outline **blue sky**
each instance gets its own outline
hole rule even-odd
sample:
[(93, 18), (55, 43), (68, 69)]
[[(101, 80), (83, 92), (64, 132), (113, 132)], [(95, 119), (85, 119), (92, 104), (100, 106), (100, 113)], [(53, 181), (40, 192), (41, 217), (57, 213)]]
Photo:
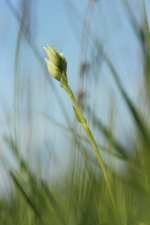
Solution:
[[(49, 1), (45, 0), (44, 1), (38, 0), (40, 1), (28, 1), (32, 3), (32, 16), (31, 20), (35, 27), (33, 27), (33, 41), (36, 45), (38, 50), (43, 57), (43, 63), (45, 55), (42, 48), (47, 44), (51, 44), (59, 50), (64, 52), (68, 62), (68, 74), (71, 85), (76, 92), (78, 83), (79, 62), (82, 58), (81, 47), (82, 47), (80, 43), (82, 39), (83, 23), (79, 15), (75, 14), (75, 11), (69, 7), (68, 1), (62, 0)], [(130, 94), (134, 96), (133, 87), (135, 78), (139, 77), (142, 72), (142, 67), (137, 62), (136, 56), (142, 60), (142, 54), (138, 40), (129, 22), (125, 8), (123, 6), (123, 1), (116, 0), (112, 1), (106, 0), (108, 1), (96, 1), (91, 15), (90, 22), (92, 29), (97, 35), (103, 44), (104, 48), (112, 60), (121, 76), (125, 86)], [(0, 98), (5, 102), (11, 105), (13, 94), (14, 64), (14, 60), (16, 48), (16, 44), (19, 27), (18, 21), (14, 17), (4, 0), (0, 0)], [(24, 63), (30, 70), (39, 71), (39, 67), (38, 63), (30, 51), (28, 52)], [(87, 0), (72, 1), (76, 11), (79, 11), (80, 15), (84, 17), (87, 11)], [(140, 24), (142, 20), (141, 6), (142, 2), (133, 0), (130, 3), (136, 18)], [(111, 76), (108, 69), (103, 66), (102, 75), (104, 81), (102, 88), (112, 84)], [(17, 10), (19, 10), (18, 6), (21, 0), (9, 0)], [(56, 83), (57, 90), (62, 94), (62, 90), (57, 87), (60, 86)], [(29, 47), (25, 44), (25, 51)], [(24, 54), (20, 53), (23, 55), (22, 60), (23, 61)], [(0, 108), (3, 108), (2, 103)]]
[[(65, 0), (47, 1), (35, 1), (35, 20), (36, 28), (33, 28), (33, 32), (35, 29), (35, 42), (40, 52), (44, 56), (42, 48), (44, 45), (49, 43), (54, 45), (58, 49), (64, 51), (69, 64), (68, 69), (68, 73), (76, 74), (78, 70), (80, 47), (79, 43), (81, 38), (82, 24), (75, 14), (71, 10), (68, 14), (67, 4)], [(91, 24), (94, 30), (97, 32), (104, 43), (106, 50), (109, 49), (109, 53), (117, 58), (117, 65), (123, 64), (124, 62), (120, 56), (118, 56), (123, 49), (128, 46), (131, 50), (138, 45), (137, 40), (127, 20), (125, 11), (119, 0), (110, 1), (108, 6), (107, 1), (96, 2), (91, 19)], [(1, 17), (0, 28), (0, 47), (1, 51), (0, 58), (1, 56), (0, 65), (0, 75), (1, 92), (4, 93), (4, 96), (8, 94), (7, 90), (8, 90), (12, 83), (12, 74), (16, 44), (16, 40), (18, 31), (18, 23), (10, 11), (5, 1), (1, 0), (0, 3), (0, 13)], [(80, 1), (78, 0), (75, 5), (83, 17), (85, 14), (87, 7), (87, 0)], [(139, 13), (136, 17), (140, 20), (140, 11), (139, 6), (140, 4), (133, 0), (132, 5), (136, 12), (136, 6)], [(11, 1), (17, 9), (19, 0), (13, 0)], [(122, 24), (123, 28), (121, 29)], [(32, 18), (33, 22), (34, 18)]]
[[(52, 44), (58, 50), (63, 51), (68, 62), (68, 75), (70, 84), (75, 92), (78, 90), (78, 76), (80, 60), (86, 59), (90, 61), (91, 45), (89, 40), (86, 54), (81, 50), (85, 43), (83, 39), (84, 21), (84, 16), (87, 15), (87, 6), (88, 0), (81, 0), (71, 1), (76, 8), (70, 8), (67, 0), (33, 0), (29, 3), (32, 3), (31, 20), (32, 39), (38, 50), (43, 58), (43, 65), (45, 56), (43, 48), (46, 44)], [(90, 18), (90, 26), (96, 35), (102, 43), (105, 50), (112, 60), (120, 75), (126, 89), (132, 98), (135, 100), (137, 99), (143, 67), (141, 66), (142, 58), (142, 50), (138, 40), (130, 24), (127, 13), (123, 5), (124, 0), (99, 0), (95, 2)], [(13, 98), (14, 92), (13, 88), (15, 71), (14, 65), (15, 61), (16, 44), (19, 30), (19, 23), (14, 17), (5, 0), (0, 0), (0, 121), (5, 121), (5, 106), (12, 115), (13, 109)], [(60, 107), (55, 99), (55, 95), (47, 84), (43, 74), (43, 70), (41, 66), (34, 56), (27, 43), (23, 40), (23, 44), (21, 50), (20, 57), (19, 72), (20, 76), (25, 78), (26, 83), (29, 78), (31, 87), (36, 88), (32, 95), (35, 100), (37, 96), (36, 109), (36, 115), (48, 109), (48, 114), (65, 124), (64, 118), (61, 112)], [(119, 133), (125, 127), (127, 131), (129, 126), (126, 122), (128, 116), (124, 104), (122, 104), (110, 72), (105, 63), (103, 63), (101, 68), (97, 75), (99, 77), (96, 82), (91, 78), (86, 82), (90, 95), (89, 100), (92, 105), (96, 104), (96, 111), (97, 115), (104, 119), (108, 118), (109, 100), (112, 91), (115, 97), (118, 123), (123, 123), (119, 129)], [(142, 24), (142, 9), (141, 11), (142, 0), (133, 0), (129, 2), (136, 18), (139, 24)], [(61, 89), (57, 81), (52, 81), (57, 90), (62, 98), (67, 111), (73, 115), (69, 100), (65, 94)], [(20, 11), (18, 6), (21, 0), (9, 0), (18, 12)], [(44, 130), (50, 131), (43, 122), (38, 122), (44, 135)], [(52, 129), (51, 134), (51, 140), (56, 140), (56, 136)], [(46, 104), (50, 101), (51, 108)], [(146, 1), (149, 7), (150, 2)], [(40, 120), (35, 119), (35, 123)], [(41, 142), (43, 137), (41, 134)]]
[[(69, 1), (62, 0), (48, 1), (46, 0), (40, 1), (29, 1), (32, 7), (31, 15), (32, 13), (31, 21), (34, 26), (31, 25), (32, 37), (34, 43), (43, 57), (43, 64), (45, 56), (42, 47), (47, 44), (51, 44), (59, 50), (63, 51), (68, 61), (68, 73), (70, 84), (75, 92), (78, 88), (78, 83), (79, 61), (85, 57), (81, 50), (82, 46), (80, 43), (82, 39), (83, 32), (84, 20), (82, 21), (87, 12), (88, 0), (82, 0), (72, 1), (75, 7), (76, 8), (70, 8)], [(103, 44), (105, 50), (112, 60), (122, 78), (123, 82), (129, 93), (132, 97), (136, 97), (136, 94), (135, 79), (139, 79), (142, 72), (142, 68), (136, 57), (138, 55), (139, 62), (142, 58), (142, 52), (137, 38), (129, 22), (126, 10), (123, 5), (123, 1), (116, 0), (112, 1), (106, 0), (108, 1), (96, 1), (90, 18), (90, 24), (92, 29)], [(19, 24), (6, 3), (8, 1), (1, 0), (0, 3), (0, 83), (0, 97), (2, 101), (0, 113), (3, 109), (3, 104), (11, 106), (13, 98), (14, 63), (17, 37), (19, 28)], [(37, 61), (30, 50), (30, 47), (24, 42), (24, 48), (21, 54), (21, 65), (23, 64), (25, 70), (31, 71), (33, 77), (35, 76), (35, 80), (37, 75), (34, 74), (41, 72), (39, 80), (40, 78), (42, 82), (43, 73)], [(99, 100), (101, 106), (106, 100), (106, 94), (109, 88), (114, 85), (109, 71), (104, 64), (100, 75), (101, 79), (100, 84), (95, 87), (96, 92), (102, 97)], [(142, 19), (141, 1), (131, 0), (130, 4), (140, 25)], [(59, 87), (59, 83), (53, 82), (64, 101), (67, 108), (69, 111), (70, 106), (65, 95)], [(22, 0), (10, 0), (16, 10), (19, 12), (19, 5)], [(56, 112), (60, 112), (55, 99), (53, 103), (56, 108)], [(89, 50), (88, 48), (87, 58), (89, 61)], [(79, 14), (74, 13), (79, 11)]]

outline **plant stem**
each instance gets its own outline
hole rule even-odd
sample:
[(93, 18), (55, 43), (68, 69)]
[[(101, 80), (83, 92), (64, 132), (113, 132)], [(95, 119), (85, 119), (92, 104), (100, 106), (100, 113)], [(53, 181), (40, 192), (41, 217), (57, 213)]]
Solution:
[(65, 82), (61, 83), (61, 85), (62, 87), (70, 97), (73, 104), (74, 110), (79, 121), (84, 130), (95, 153), (101, 169), (103, 174), (107, 189), (111, 200), (112, 206), (115, 212), (115, 214), (117, 213), (116, 206), (111, 187), (110, 182), (105, 165), (101, 155), (99, 149), (93, 136), (87, 122), (82, 113), (77, 102), (71, 89), (67, 83)]

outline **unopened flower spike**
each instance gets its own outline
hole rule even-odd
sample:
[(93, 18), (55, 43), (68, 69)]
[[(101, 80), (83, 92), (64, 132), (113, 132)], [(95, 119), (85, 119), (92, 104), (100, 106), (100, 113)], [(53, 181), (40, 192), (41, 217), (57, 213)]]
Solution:
[(44, 49), (47, 54), (48, 58), (46, 59), (45, 59), (47, 66), (48, 70), (53, 77), (59, 81), (64, 80), (64, 76), (67, 83), (67, 62), (65, 58), (63, 52), (59, 53), (52, 47), (48, 45), (47, 47), (44, 47)]
[(115, 214), (116, 214), (117, 211), (116, 204), (111, 187), (111, 184), (107, 172), (104, 161), (103, 160), (97, 144), (92, 134), (88, 124), (82, 113), (76, 100), (73, 92), (68, 84), (67, 77), (67, 62), (65, 58), (63, 53), (58, 53), (55, 49), (50, 46), (48, 46), (43, 49), (46, 51), (48, 58), (45, 60), (48, 68), (48, 70), (53, 77), (59, 81), (60, 81), (61, 87), (63, 88), (70, 98), (72, 102), (73, 108), (78, 121), (80, 122), (80, 124), (84, 130), (95, 153), (100, 166), (102, 170), (103, 175), (105, 180), (107, 189), (111, 200), (112, 206), (114, 210)]

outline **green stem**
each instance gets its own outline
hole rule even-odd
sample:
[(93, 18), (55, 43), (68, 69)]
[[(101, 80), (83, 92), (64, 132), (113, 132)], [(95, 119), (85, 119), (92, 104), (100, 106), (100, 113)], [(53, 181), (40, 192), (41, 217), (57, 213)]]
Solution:
[(115, 214), (117, 213), (116, 206), (112, 191), (109, 178), (107, 172), (104, 162), (100, 153), (99, 149), (93, 136), (87, 122), (82, 113), (77, 103), (73, 93), (72, 91), (66, 82), (62, 82), (64, 83), (61, 83), (62, 88), (64, 88), (64, 89), (70, 97), (73, 104), (74, 109), (78, 119), (85, 132), (86, 133), (90, 143), (91, 143), (92, 146), (95, 153), (101, 169), (103, 174), (104, 178), (108, 191)]

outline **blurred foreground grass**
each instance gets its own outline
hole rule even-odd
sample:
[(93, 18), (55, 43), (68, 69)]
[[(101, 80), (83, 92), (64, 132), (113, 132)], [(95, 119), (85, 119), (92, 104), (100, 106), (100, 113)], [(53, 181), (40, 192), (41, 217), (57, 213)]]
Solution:
[[(81, 102), (84, 92), (78, 93), (78, 101), (93, 124), (93, 128), (98, 130), (106, 138), (105, 147), (99, 144), (100, 150), (107, 155), (106, 166), (110, 181), (112, 191), (115, 198), (118, 219), (114, 215), (111, 202), (103, 176), (95, 156), (91, 151), (91, 147), (88, 145), (86, 137), (81, 136), (76, 124), (72, 125), (68, 124), (66, 131), (70, 133), (71, 151), (66, 171), (60, 175), (55, 179), (51, 179), (45, 175), (44, 178), (37, 173), (32, 169), (32, 161), (28, 162), (19, 148), (20, 140), (18, 134), (18, 76), (18, 72), (17, 67), (19, 50), (21, 41), (21, 34), (24, 24), (20, 22), (20, 34), (18, 34), (18, 38), (16, 54), (16, 62), (14, 106), (15, 119), (14, 132), (12, 136), (5, 136), (5, 143), (14, 157), (17, 163), (17, 169), (10, 169), (8, 165), (4, 162), (8, 175), (11, 180), (10, 184), (11, 186), (8, 196), (0, 196), (0, 224), (7, 225), (35, 225), (42, 224), (46, 225), (50, 224), (59, 225), (116, 225), (150, 225), (150, 132), (149, 123), (150, 83), (150, 32), (146, 14), (145, 12), (144, 25), (141, 30), (136, 29), (136, 34), (139, 38), (144, 54), (144, 72), (143, 76), (148, 116), (143, 116), (142, 112), (133, 102), (124, 88), (116, 69), (100, 44), (92, 39), (96, 47), (100, 57), (104, 60), (111, 72), (115, 81), (122, 99), (130, 114), (135, 127), (136, 135), (131, 145), (127, 144), (123, 146), (113, 133), (113, 125), (111, 128), (104, 125), (102, 121), (97, 116), (94, 109), (86, 102)], [(82, 63), (82, 73), (86, 73), (87, 65)], [(61, 129), (66, 130), (61, 124), (56, 123)], [(40, 61), (41, 59), (37, 51), (34, 52)], [(29, 37), (27, 36), (28, 43), (33, 47)], [(119, 165), (118, 169), (115, 169), (115, 163)], [(61, 101), (58, 93), (58, 99), (62, 105)], [(38, 165), (38, 156), (36, 162)], [(81, 75), (81, 79), (84, 79)], [(54, 121), (48, 117), (48, 119)]]

